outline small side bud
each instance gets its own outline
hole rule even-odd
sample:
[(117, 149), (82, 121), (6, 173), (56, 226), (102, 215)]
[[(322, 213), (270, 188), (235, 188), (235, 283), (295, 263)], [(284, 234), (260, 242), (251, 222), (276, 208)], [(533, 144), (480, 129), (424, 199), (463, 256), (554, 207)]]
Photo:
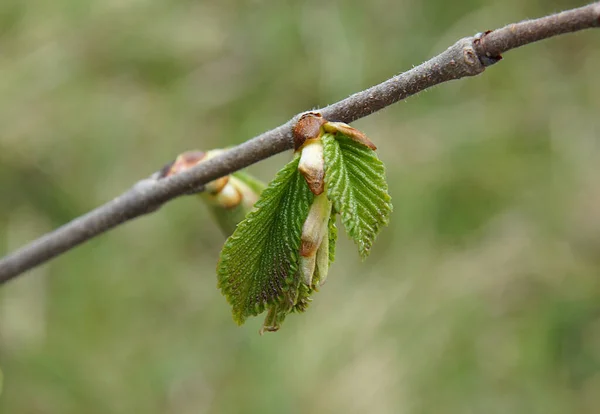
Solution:
[(233, 183), (229, 182), (224, 185), (214, 196), (217, 203), (223, 208), (228, 209), (238, 206), (242, 201), (242, 195)]
[(230, 179), (228, 184), (233, 186), (241, 195), (244, 205), (244, 206), (247, 211), (251, 210), (258, 199), (262, 189), (251, 188), (243, 179), (249, 177), (245, 175), (242, 179), (234, 175), (230, 175)]
[(223, 232), (228, 236), (234, 232), (238, 223), (244, 219), (247, 213), (253, 210), (255, 204), (259, 197), (262, 190), (262, 184), (253, 177), (247, 174), (239, 172), (229, 175), (229, 180), (222, 190), (216, 194), (212, 194), (208, 192), (201, 195), (201, 197), (209, 207)]
[[(223, 152), (223, 150), (212, 150), (207, 152), (197, 151), (191, 151), (185, 152), (179, 155), (174, 162), (166, 165), (160, 172), (158, 178), (165, 178), (182, 172), (193, 167), (201, 162), (208, 160)], [(229, 176), (225, 176), (208, 183), (204, 187), (205, 191), (214, 195), (218, 194), (222, 191), (229, 181)]]
[(328, 122), (317, 112), (305, 112), (296, 123), (293, 128), (294, 149), (297, 150), (301, 148), (305, 143), (308, 140), (320, 138), (323, 132), (321, 127)]
[(229, 181), (229, 176), (224, 176), (226, 177), (222, 177), (210, 182), (205, 185), (205, 190), (209, 193), (213, 195), (216, 195), (223, 191), (224, 189), (227, 185)]

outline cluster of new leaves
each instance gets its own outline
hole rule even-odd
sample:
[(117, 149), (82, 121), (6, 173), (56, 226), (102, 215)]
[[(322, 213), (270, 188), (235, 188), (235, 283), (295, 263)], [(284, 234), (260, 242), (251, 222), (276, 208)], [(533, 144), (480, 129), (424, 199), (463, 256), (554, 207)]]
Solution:
[[(388, 221), (392, 208), (383, 165), (371, 148), (345, 132), (352, 129), (346, 125), (343, 131), (326, 132), (322, 127), (319, 134), (312, 142), (322, 146), (322, 167), (324, 174), (324, 194), (315, 196), (299, 169), (301, 148), (290, 163), (281, 170), (261, 195), (255, 207), (237, 227), (223, 248), (217, 269), (218, 285), (233, 308), (233, 319), (240, 325), (250, 316), (256, 316), (267, 310), (267, 316), (262, 330), (276, 331), (289, 312), (306, 310), (310, 297), (326, 279), (329, 264), (334, 260), (337, 232), (335, 221), (339, 214), (348, 235), (356, 242), (362, 259), (366, 258), (377, 234)], [(311, 248), (313, 257), (305, 252), (307, 240), (313, 240)], [(322, 236), (310, 238), (315, 234)]]

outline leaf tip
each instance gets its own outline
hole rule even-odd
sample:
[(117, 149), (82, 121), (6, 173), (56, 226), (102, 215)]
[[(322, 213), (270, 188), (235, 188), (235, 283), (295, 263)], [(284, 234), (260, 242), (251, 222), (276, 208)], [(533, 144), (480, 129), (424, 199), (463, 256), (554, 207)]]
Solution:
[(369, 148), (374, 151), (377, 149), (374, 143), (362, 132), (356, 129), (345, 123), (341, 122), (327, 122), (323, 127), (325, 131), (333, 134), (336, 133), (340, 133), (365, 146)]

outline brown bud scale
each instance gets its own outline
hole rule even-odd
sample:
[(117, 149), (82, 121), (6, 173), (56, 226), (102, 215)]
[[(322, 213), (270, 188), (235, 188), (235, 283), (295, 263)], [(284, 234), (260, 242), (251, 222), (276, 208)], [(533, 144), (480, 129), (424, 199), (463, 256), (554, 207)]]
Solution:
[(297, 150), (301, 148), (307, 140), (319, 138), (322, 133), (321, 127), (328, 122), (317, 112), (307, 112), (302, 115), (293, 128), (294, 149)]

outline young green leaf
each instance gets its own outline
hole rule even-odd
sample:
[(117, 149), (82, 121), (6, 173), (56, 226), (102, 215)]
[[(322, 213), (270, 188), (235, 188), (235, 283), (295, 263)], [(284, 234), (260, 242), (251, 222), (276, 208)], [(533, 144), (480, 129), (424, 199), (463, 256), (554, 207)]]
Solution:
[(337, 216), (337, 212), (332, 205), (332, 211), (330, 216), (329, 225), (329, 233), (328, 248), (329, 266), (333, 263), (335, 259), (336, 245), (338, 234), (336, 223)]
[(238, 324), (242, 324), (248, 316), (256, 316), (269, 307), (264, 329), (275, 330), (286, 315), (296, 304), (298, 299), (300, 279), (297, 271), (302, 227), (314, 198), (298, 168), (299, 158), (298, 154), (294, 159), (281, 170), (261, 195), (255, 206), (255, 210), (248, 214), (225, 244), (217, 267), (218, 285), (233, 308), (233, 317)]
[(322, 286), (326, 281), (330, 265), (332, 264), (335, 258), (335, 248), (337, 240), (337, 232), (336, 221), (337, 215), (333, 207), (329, 218), (328, 227), (328, 233), (317, 253), (317, 265), (315, 269), (315, 273), (313, 279), (313, 289), (318, 291), (318, 287)]
[(340, 133), (334, 135), (326, 133), (322, 138), (326, 171), (325, 180), (329, 199), (333, 202), (334, 208), (340, 213), (342, 222), (348, 234), (358, 246), (359, 252), (363, 259), (367, 257), (374, 240), (383, 225), (387, 225), (392, 208), (386, 180), (384, 166), (372, 149)]

